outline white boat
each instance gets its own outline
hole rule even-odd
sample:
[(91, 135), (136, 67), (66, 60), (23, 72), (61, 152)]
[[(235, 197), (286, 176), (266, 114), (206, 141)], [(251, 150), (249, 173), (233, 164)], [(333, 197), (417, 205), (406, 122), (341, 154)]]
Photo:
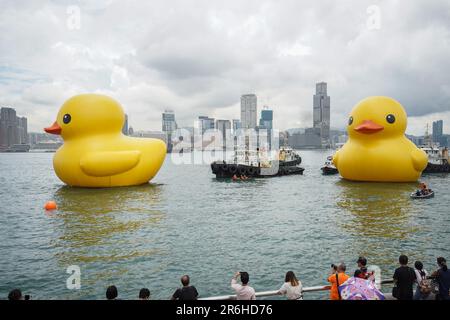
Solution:
[(321, 168), (323, 176), (324, 175), (332, 175), (337, 174), (339, 173), (337, 168), (335, 166), (332, 161), (333, 157), (332, 156), (328, 156), (330, 157), (327, 157), (327, 161), (326, 161), (324, 166)]
[(422, 173), (450, 173), (449, 155), (447, 147), (441, 147), (438, 145), (433, 143), (431, 137), (428, 132), (428, 125), (427, 127), (425, 137), (425, 144), (418, 147), (427, 154), (428, 158), (428, 162), (427, 166)]

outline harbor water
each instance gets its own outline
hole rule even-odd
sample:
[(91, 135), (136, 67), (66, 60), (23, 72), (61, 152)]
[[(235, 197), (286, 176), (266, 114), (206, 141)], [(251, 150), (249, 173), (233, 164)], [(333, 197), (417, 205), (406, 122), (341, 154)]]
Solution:
[[(229, 284), (234, 271), (249, 271), (251, 285), (258, 291), (279, 289), (286, 271), (293, 270), (305, 286), (325, 285), (331, 263), (346, 262), (349, 273), (353, 273), (359, 255), (367, 256), (370, 264), (380, 266), (383, 279), (391, 278), (400, 254), (407, 254), (411, 261), (422, 260), (428, 272), (436, 269), (435, 260), (438, 255), (450, 258), (450, 175), (431, 175), (421, 178), (437, 192), (435, 198), (427, 200), (411, 200), (409, 194), (417, 187), (417, 183), (359, 183), (344, 181), (338, 176), (321, 176), (320, 168), (331, 151), (300, 151), (305, 169), (305, 174), (237, 182), (215, 179), (208, 164), (175, 165), (169, 154), (160, 172), (150, 184), (130, 188), (90, 189), (66, 187), (55, 175), (52, 166), (53, 153), (0, 153), (0, 298), (5, 298), (9, 290), (17, 287), (34, 299), (104, 299), (106, 287), (113, 284), (118, 287), (120, 299), (135, 299), (141, 287), (149, 287), (153, 299), (168, 299), (179, 285), (180, 275), (189, 274), (201, 297), (232, 294)], [(73, 265), (79, 266), (81, 271), (81, 289), (68, 290), (66, 286), (67, 268)], [(42, 207), (47, 200), (56, 200), (59, 209), (47, 214)], [(327, 292), (306, 294), (305, 298), (327, 299)]]

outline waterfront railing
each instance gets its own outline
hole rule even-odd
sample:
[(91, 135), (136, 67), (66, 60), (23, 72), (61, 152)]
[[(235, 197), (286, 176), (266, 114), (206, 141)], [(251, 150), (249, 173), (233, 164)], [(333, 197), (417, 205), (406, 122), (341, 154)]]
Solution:
[[(330, 290), (331, 286), (329, 285), (323, 285), (325, 286), (320, 286), (304, 287), (302, 291), (302, 294), (313, 292), (325, 291)], [(270, 291), (264, 291), (256, 292), (255, 294), (256, 298), (258, 298), (280, 296), (279, 291), (277, 290), (274, 290)], [(214, 296), (210, 297), (200, 298), (197, 300), (236, 300), (236, 295), (223, 295), (221, 296)], [(377, 282), (377, 286), (387, 284), (393, 284), (394, 281), (391, 279), (387, 280), (382, 280), (381, 282)]]

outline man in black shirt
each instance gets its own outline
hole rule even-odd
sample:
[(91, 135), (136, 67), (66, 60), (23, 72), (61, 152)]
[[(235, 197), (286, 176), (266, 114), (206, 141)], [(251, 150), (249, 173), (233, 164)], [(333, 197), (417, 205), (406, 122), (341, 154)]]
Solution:
[(185, 275), (181, 277), (181, 282), (183, 285), (183, 287), (176, 290), (172, 297), (172, 300), (197, 300), (198, 294), (197, 289), (193, 286), (189, 286), (190, 279), (188, 275)]
[(395, 291), (395, 297), (399, 300), (413, 300), (413, 286), (416, 279), (416, 275), (414, 269), (407, 266), (408, 262), (408, 257), (402, 254), (399, 258), (400, 267), (396, 269), (393, 277), (397, 289), (394, 289), (393, 294)]

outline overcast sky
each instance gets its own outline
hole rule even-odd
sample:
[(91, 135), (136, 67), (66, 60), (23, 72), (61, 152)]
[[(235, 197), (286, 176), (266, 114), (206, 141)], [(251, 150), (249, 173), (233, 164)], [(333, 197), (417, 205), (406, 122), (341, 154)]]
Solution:
[(312, 99), (316, 82), (326, 81), (331, 99), (331, 126), (344, 129), (350, 109), (362, 98), (373, 95), (388, 95), (400, 101), (409, 113), (409, 133), (424, 134), (426, 122), (444, 118), (444, 131), (450, 134), (450, 4), (449, 0), (417, 1), (360, 1), (301, 1), (297, 0), (269, 1), (158, 0), (146, 1), (35, 1), (23, 2), (0, 0), (0, 106), (13, 106), (19, 114), (29, 117), (29, 131), (39, 131), (54, 121), (60, 105), (72, 95), (88, 92), (110, 94), (123, 105), (135, 130), (161, 130), (161, 112), (165, 109), (174, 109), (179, 126), (193, 126), (198, 114), (227, 119), (239, 118), (240, 94), (255, 93), (258, 97), (258, 112), (266, 104), (274, 109), (274, 126), (280, 129), (312, 126)]

